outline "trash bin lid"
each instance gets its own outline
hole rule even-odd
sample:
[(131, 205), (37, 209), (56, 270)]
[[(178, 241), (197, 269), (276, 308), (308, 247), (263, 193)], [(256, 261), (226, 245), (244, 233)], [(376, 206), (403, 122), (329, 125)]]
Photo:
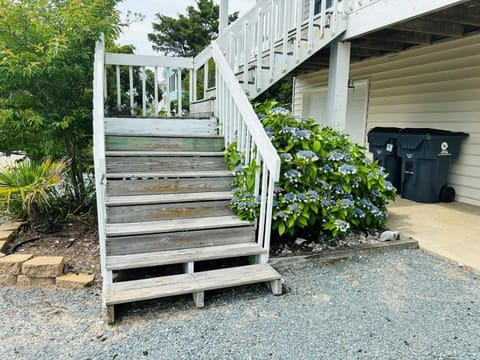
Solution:
[(384, 146), (388, 143), (392, 143), (392, 140), (396, 140), (396, 136), (401, 130), (400, 128), (392, 127), (376, 127), (371, 129), (368, 133), (368, 144), (376, 146)]
[(423, 141), (428, 140), (432, 140), (432, 137), (440, 136), (445, 138), (458, 137), (465, 137), (469, 134), (462, 132), (457, 132), (446, 130), (437, 129), (429, 128), (405, 128), (398, 133), (398, 140), (399, 146), (403, 149), (408, 149), (412, 150), (416, 149), (421, 145)]

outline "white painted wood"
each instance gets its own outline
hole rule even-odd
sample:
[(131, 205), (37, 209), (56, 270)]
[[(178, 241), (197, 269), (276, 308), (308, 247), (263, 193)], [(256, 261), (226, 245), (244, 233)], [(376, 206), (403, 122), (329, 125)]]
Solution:
[(236, 257), (251, 256), (268, 252), (255, 243), (245, 243), (243, 244), (238, 244), (193, 248), (133, 254), (111, 256), (107, 256), (107, 269), (111, 271), (123, 270), (183, 263), (186, 264), (187, 270), (190, 269), (187, 273), (193, 273), (193, 263), (195, 262)]
[(209, 135), (214, 135), (216, 132), (216, 119), (180, 119), (158, 118), (116, 118), (110, 117), (105, 119), (105, 131), (108, 133), (129, 133), (133, 135), (200, 135), (204, 136)]
[(154, 70), (154, 104), (155, 116), (158, 115), (160, 109), (159, 108), (159, 95), (158, 91), (159, 86), (158, 77), (158, 67), (155, 67)]
[(193, 300), (196, 308), (203, 308), (204, 306), (204, 292), (202, 291), (198, 292), (194, 292), (193, 295)]
[(182, 69), (180, 68), (181, 69), (177, 69), (176, 75), (177, 83), (177, 107), (178, 105), (177, 112), (177, 116), (182, 116), (183, 113), (182, 108)]
[(146, 84), (146, 73), (144, 65), (143, 67), (142, 65), (140, 74), (142, 87), (142, 112), (143, 116), (146, 116), (147, 112), (147, 103)]
[(106, 224), (106, 232), (107, 236), (118, 236), (147, 234), (197, 230), (234, 227), (249, 226), (251, 222), (240, 220), (235, 216), (220, 216), (216, 217), (206, 218), (184, 219), (170, 220), (150, 222), (141, 222), (117, 224)]
[(371, 5), (357, 9), (355, 8), (348, 14), (348, 28), (341, 40), (348, 40), (376, 30), (381, 29), (400, 22), (404, 22), (410, 19), (465, 2), (465, 0), (430, 0), (426, 1), (412, 0), (382, 0), (371, 4)]
[(351, 43), (336, 41), (330, 45), (330, 62), (328, 88), (327, 115), (328, 123), (331, 124), (333, 128), (341, 131), (345, 130), (346, 124), (348, 90), (348, 85), (350, 62), (350, 55)]
[(133, 116), (134, 114), (135, 105), (134, 101), (134, 97), (135, 93), (134, 90), (133, 67), (131, 66), (129, 66), (129, 87), (130, 107), (130, 111)]
[(212, 200), (210, 201), (219, 200), (227, 200), (231, 198), (232, 194), (226, 191), (224, 192), (210, 192), (196, 193), (174, 194), (139, 195), (133, 196), (107, 196), (105, 203), (108, 206), (113, 206), (151, 204), (176, 203), (202, 201)]
[(106, 263), (106, 240), (105, 232), (106, 226), (105, 222), (106, 216), (106, 209), (104, 204), (105, 194), (105, 178), (106, 174), (105, 161), (105, 151), (103, 119), (104, 119), (104, 78), (105, 66), (104, 62), (105, 50), (103, 35), (95, 46), (94, 69), (93, 96), (93, 116), (94, 146), (93, 150), (94, 156), (95, 177), (98, 227), (100, 248), (100, 254), (101, 268), (103, 281), (102, 304), (105, 309), (106, 305), (106, 289), (111, 285), (111, 273), (107, 272)]
[(117, 101), (117, 105), (118, 109), (120, 109), (122, 104), (121, 99), (121, 91), (120, 72), (120, 66), (117, 65), (116, 68), (116, 77)]
[(105, 64), (116, 65), (136, 66), (157, 67), (168, 67), (176, 69), (181, 68), (186, 68), (188, 69), (193, 68), (193, 58), (174, 57), (166, 56), (158, 56), (136, 55), (129, 54), (109, 53), (105, 53)]
[(114, 283), (107, 296), (107, 304), (111, 305), (135, 301), (139, 301), (171, 296), (218, 289), (222, 288), (239, 286), (263, 282), (267, 282), (281, 279), (281, 276), (272, 268), (266, 264), (253, 265), (214, 270), (190, 274), (185, 274), (141, 280)]
[(223, 31), (227, 28), (228, 24), (229, 10), (229, 0), (220, 0), (220, 8), (219, 13), (220, 11), (219, 22), (219, 34), (223, 33)]
[(170, 83), (169, 79), (170, 73), (170, 69), (168, 66), (165, 70), (166, 84), (167, 102), (166, 100), (167, 106), (167, 116), (170, 117), (171, 115), (171, 107), (169, 95), (170, 93)]

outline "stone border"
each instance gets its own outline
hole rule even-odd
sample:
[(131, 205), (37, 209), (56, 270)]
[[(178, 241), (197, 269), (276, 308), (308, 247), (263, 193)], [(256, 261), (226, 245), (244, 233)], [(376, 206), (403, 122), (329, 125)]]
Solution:
[(21, 222), (8, 221), (0, 225), (0, 286), (28, 286), (39, 287), (55, 285), (59, 288), (68, 289), (74, 289), (83, 288), (92, 285), (94, 280), (94, 275), (82, 274), (63, 274), (64, 265), (64, 261), (63, 257), (57, 256), (39, 256), (35, 257), (30, 254), (15, 254), (7, 255), (3, 253), (22, 224)]
[(418, 241), (410, 238), (406, 240), (399, 240), (370, 244), (364, 244), (344, 249), (322, 250), (324, 251), (310, 253), (305, 255), (292, 256), (286, 257), (272, 257), (268, 263), (277, 270), (283, 270), (295, 268), (300, 268), (312, 264), (326, 264), (337, 261), (350, 258), (355, 256), (375, 254), (408, 249), (418, 249), (419, 247)]

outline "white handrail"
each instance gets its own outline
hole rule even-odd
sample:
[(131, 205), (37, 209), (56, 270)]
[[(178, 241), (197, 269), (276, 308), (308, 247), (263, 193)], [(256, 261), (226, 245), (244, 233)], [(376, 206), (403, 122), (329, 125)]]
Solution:
[(264, 263), (268, 261), (268, 254), (270, 246), (270, 239), (275, 181), (279, 181), (280, 169), (280, 159), (275, 148), (272, 144), (247, 97), (239, 83), (233, 71), (216, 42), (212, 42), (211, 46), (212, 56), (216, 65), (217, 114), (221, 122), (226, 147), (236, 141), (238, 150), (243, 156), (245, 165), (255, 158), (259, 169), (256, 176), (255, 193), (260, 199), (260, 214), (257, 220), (258, 230), (257, 242), (268, 252), (260, 258), (260, 262)]

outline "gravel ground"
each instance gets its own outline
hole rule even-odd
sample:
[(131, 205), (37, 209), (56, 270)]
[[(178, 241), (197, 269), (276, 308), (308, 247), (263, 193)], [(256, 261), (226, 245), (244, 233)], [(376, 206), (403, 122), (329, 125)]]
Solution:
[(408, 250), (400, 252), (356, 258), (326, 266), (312, 266), (282, 273), (290, 291), (285, 295), (276, 298), (262, 286), (253, 286), (210, 293), (206, 297), (206, 308), (201, 310), (194, 309), (189, 297), (178, 297), (159, 301), (139, 303), (118, 308), (119, 317), (115, 326), (109, 327), (102, 320), (99, 294), (93, 290), (70, 292), (53, 289), (0, 289), (0, 359), (363, 359), (480, 359), (480, 276), (418, 251)]

